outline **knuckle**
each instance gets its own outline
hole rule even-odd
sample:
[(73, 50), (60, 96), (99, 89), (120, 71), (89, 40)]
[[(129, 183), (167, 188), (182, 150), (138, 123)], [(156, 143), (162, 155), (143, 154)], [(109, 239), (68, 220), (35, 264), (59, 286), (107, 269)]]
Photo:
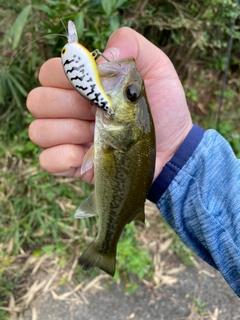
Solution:
[(75, 168), (81, 165), (81, 161), (82, 157), (79, 154), (79, 146), (73, 145), (69, 148), (68, 149), (68, 153), (65, 155), (67, 159), (66, 158), (66, 162), (70, 167), (74, 167)]
[(70, 136), (75, 139), (73, 140), (75, 141), (80, 138), (79, 137), (81, 133), (81, 125), (78, 120), (72, 119), (71, 118), (69, 128), (70, 132)]

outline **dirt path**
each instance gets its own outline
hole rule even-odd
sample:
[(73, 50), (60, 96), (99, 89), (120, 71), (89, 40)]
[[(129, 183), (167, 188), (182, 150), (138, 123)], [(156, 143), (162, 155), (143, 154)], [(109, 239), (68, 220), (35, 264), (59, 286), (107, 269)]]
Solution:
[[(198, 259), (198, 266), (188, 266), (184, 270), (177, 274), (178, 282), (171, 286), (163, 285), (156, 289), (148, 287), (147, 283), (142, 285), (133, 295), (129, 296), (125, 294), (123, 285), (111, 284), (107, 291), (106, 286), (106, 280), (101, 280), (101, 288), (94, 286), (84, 294), (85, 303), (78, 303), (77, 301), (55, 300), (52, 294), (48, 293), (44, 296), (41, 296), (31, 304), (31, 308), (24, 314), (24, 319), (29, 320), (37, 319), (42, 320), (143, 320), (151, 319), (156, 320), (240, 320), (240, 301), (234, 294), (219, 273)], [(69, 292), (69, 287), (63, 286), (57, 293), (58, 297), (65, 292)], [(173, 256), (175, 267), (179, 267), (179, 260)]]

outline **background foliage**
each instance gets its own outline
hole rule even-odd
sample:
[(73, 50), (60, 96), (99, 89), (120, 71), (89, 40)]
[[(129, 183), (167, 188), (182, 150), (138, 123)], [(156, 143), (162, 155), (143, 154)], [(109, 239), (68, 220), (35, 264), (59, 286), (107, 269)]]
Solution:
[[(14, 262), (16, 255), (23, 252), (42, 252), (48, 250), (58, 255), (68, 256), (74, 244), (85, 246), (89, 236), (94, 234), (95, 223), (94, 219), (79, 222), (73, 219), (74, 208), (90, 191), (91, 187), (73, 179), (54, 178), (42, 171), (38, 163), (39, 150), (28, 138), (27, 130), (32, 118), (26, 110), (25, 101), (28, 92), (39, 84), (37, 78), (39, 68), (46, 59), (60, 55), (60, 51), (66, 41), (66, 26), (69, 19), (75, 22), (81, 43), (91, 51), (95, 49), (103, 50), (110, 35), (121, 26), (128, 26), (134, 28), (167, 53), (173, 62), (184, 85), (189, 105), (194, 121), (207, 128), (215, 128), (218, 121), (218, 130), (230, 141), (237, 156), (240, 156), (239, 122), (240, 114), (239, 104), (240, 100), (239, 72), (240, 68), (240, 8), (235, 0), (203, 0), (195, 1), (149, 0), (145, 1), (105, 0), (74, 0), (63, 1), (59, 0), (29, 1), (20, 0), (16, 2), (11, 0), (0, 6), (0, 134), (0, 199), (1, 203), (0, 220), (0, 300), (4, 304), (4, 299), (12, 289), (14, 281), (5, 277), (6, 268)], [(126, 274), (134, 273), (141, 279), (150, 272), (144, 269), (146, 264), (151, 264), (146, 250), (135, 251), (138, 244), (134, 225), (130, 225), (126, 230), (122, 238), (123, 243), (119, 250), (119, 263)], [(224, 94), (222, 91), (223, 84), (223, 76), (227, 66), (227, 51), (231, 34), (233, 34), (233, 43)], [(137, 258), (123, 265), (133, 254)], [(220, 98), (223, 93), (223, 104), (220, 109)]]

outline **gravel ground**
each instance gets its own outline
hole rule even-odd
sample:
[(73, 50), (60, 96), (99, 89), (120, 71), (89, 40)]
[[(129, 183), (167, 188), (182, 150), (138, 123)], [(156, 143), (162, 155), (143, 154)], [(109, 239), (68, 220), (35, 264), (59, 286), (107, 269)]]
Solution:
[[(72, 301), (64, 301), (54, 300), (51, 294), (47, 293), (44, 297), (41, 296), (32, 303), (31, 308), (25, 312), (24, 319), (29, 320), (35, 319), (42, 320), (142, 320), (150, 319), (155, 320), (240, 320), (240, 301), (232, 291), (220, 274), (205, 263), (197, 258), (198, 266), (188, 266), (184, 270), (177, 274), (178, 282), (172, 286), (163, 285), (156, 289), (150, 287), (146, 284), (142, 284), (140, 288), (131, 296), (125, 294), (124, 286), (120, 284), (112, 284), (108, 289), (96, 290), (96, 288), (85, 293), (85, 297), (88, 302), (79, 304)], [(62, 287), (58, 295), (70, 290), (66, 287)], [(179, 259), (173, 257), (175, 266), (179, 267)], [(105, 280), (101, 281), (103, 289)]]

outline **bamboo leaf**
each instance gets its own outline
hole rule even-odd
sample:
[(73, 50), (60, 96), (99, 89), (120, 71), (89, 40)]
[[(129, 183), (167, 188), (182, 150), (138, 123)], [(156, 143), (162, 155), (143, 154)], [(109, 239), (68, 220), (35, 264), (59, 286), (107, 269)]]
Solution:
[(22, 85), (26, 87), (27, 87), (28, 82), (27, 81), (26, 75), (24, 75), (19, 69), (18, 72), (15, 72), (14, 76), (17, 81)]
[(7, 83), (6, 85), (7, 79), (7, 74), (6, 74), (2, 72), (0, 72), (0, 104), (4, 104), (5, 102), (5, 101), (7, 94), (8, 90), (7, 89)]
[(101, 0), (101, 4), (104, 12), (105, 12), (107, 16), (110, 16), (112, 12), (115, 8), (115, 4), (116, 5), (114, 0)]
[(8, 79), (7, 80), (8, 86), (13, 97), (15, 101), (17, 106), (20, 107), (21, 107), (21, 104), (19, 95), (17, 91), (10, 78)]
[(122, 6), (129, 3), (127, 2), (129, 1), (123, 0), (118, 0), (116, 4), (116, 8), (120, 8)]
[(74, 21), (76, 28), (79, 40), (80, 39), (81, 39), (83, 33), (84, 27), (84, 22), (83, 13), (81, 12), (79, 13), (78, 13), (75, 19), (74, 20)]
[(42, 4), (35, 4), (34, 3), (33, 8), (37, 8), (36, 9), (41, 11), (45, 13), (49, 16), (52, 16), (53, 14), (53, 10), (51, 10), (49, 6)]
[(28, 5), (23, 8), (23, 9), (19, 14), (16, 19), (9, 31), (6, 35), (4, 39), (4, 41), (5, 41), (11, 37), (13, 37), (13, 41), (12, 46), (13, 50), (16, 49), (20, 41), (23, 31), (24, 28), (26, 24), (30, 10), (31, 10), (31, 5)]
[(17, 79), (16, 81), (16, 77), (15, 79), (14, 75), (11, 75), (11, 80), (13, 84), (14, 86), (15, 84), (15, 86), (21, 94), (22, 96), (26, 97), (27, 95), (27, 91), (25, 89)]

